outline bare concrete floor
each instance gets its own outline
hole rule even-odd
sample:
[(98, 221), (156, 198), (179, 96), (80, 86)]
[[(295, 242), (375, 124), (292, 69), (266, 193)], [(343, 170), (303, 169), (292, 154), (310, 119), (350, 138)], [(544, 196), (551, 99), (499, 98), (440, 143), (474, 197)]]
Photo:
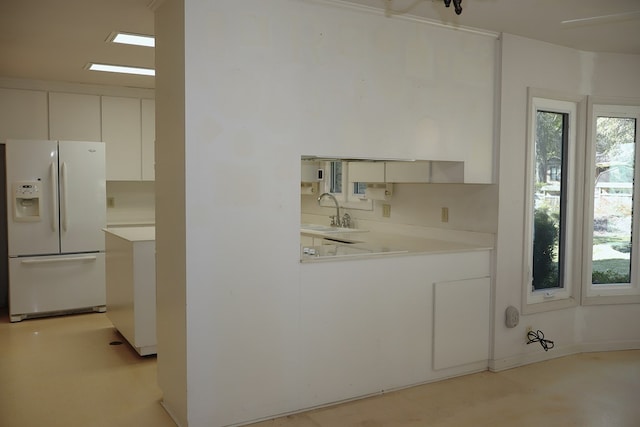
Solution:
[[(407, 389), (379, 396), (253, 424), (252, 427), (303, 427), (510, 426), (640, 427), (640, 350), (568, 356), (498, 373), (485, 372)], [(106, 315), (97, 313), (29, 320), (11, 324), (5, 312), (0, 317), (0, 427), (112, 426), (153, 427), (175, 426), (160, 405), (161, 392), (156, 383), (156, 357), (139, 357), (127, 344), (109, 346), (110, 342), (124, 340), (113, 328)]]

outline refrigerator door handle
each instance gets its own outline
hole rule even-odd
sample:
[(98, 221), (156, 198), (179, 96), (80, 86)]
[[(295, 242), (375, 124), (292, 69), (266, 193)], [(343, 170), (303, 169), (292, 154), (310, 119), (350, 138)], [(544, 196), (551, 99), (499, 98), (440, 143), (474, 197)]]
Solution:
[(67, 181), (68, 183), (67, 174), (67, 167), (66, 162), (63, 162), (61, 168), (61, 182), (62, 186), (61, 197), (61, 201), (62, 229), (67, 232), (69, 226), (67, 204), (67, 187), (68, 189)]
[(51, 227), (53, 232), (57, 231), (57, 199), (56, 195), (57, 191), (57, 168), (55, 162), (50, 163), (50, 171), (51, 193)]
[(34, 259), (22, 260), (21, 264), (33, 265), (34, 264), (47, 264), (65, 262), (88, 261), (93, 261), (97, 260), (97, 256), (81, 256), (77, 257), (52, 258), (44, 259)]

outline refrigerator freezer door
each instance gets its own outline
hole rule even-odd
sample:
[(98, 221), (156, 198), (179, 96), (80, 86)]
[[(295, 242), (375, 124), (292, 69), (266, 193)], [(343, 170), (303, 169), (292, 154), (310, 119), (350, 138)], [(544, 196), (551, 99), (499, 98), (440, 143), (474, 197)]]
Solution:
[[(6, 146), (7, 212), (9, 256), (44, 254), (59, 254), (58, 209), (57, 181), (58, 177), (57, 141), (8, 140)], [(16, 185), (20, 182), (31, 182), (38, 186), (39, 206), (38, 217), (31, 221), (26, 221), (22, 218), (16, 217), (16, 203), (25, 203), (18, 200), (20, 196), (16, 194)]]
[(102, 229), (106, 227), (106, 193), (105, 170), (105, 144), (100, 142), (59, 141), (59, 150), (60, 176), (59, 182), (60, 190), (60, 244), (62, 253), (72, 253), (104, 250), (104, 235)]
[(64, 255), (33, 257), (10, 258), (9, 263), (10, 289), (9, 295), (10, 299), (9, 304), (11, 320), (18, 321), (31, 314), (84, 309), (99, 309), (106, 304), (105, 285), (105, 253), (94, 253), (92, 254)]

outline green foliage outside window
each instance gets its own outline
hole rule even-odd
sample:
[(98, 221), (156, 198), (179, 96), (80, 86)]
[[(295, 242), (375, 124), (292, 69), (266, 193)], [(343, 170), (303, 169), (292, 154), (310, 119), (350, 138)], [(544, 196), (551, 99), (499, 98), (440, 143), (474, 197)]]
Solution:
[(555, 253), (558, 241), (558, 227), (554, 218), (550, 215), (546, 209), (537, 209), (534, 214), (534, 233), (533, 256), (533, 290), (559, 287), (558, 266)]

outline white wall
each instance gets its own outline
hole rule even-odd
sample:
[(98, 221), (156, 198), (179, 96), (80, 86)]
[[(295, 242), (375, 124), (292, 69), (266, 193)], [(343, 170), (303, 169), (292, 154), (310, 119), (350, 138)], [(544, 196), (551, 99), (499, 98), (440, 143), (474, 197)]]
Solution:
[[(185, 166), (185, 118), (184, 3), (180, 0), (162, 2), (162, 6), (156, 11), (155, 18), (156, 48), (155, 53), (157, 73), (156, 78), (156, 234), (156, 314), (158, 360), (158, 384), (163, 391), (163, 405), (180, 426), (187, 426), (187, 344), (188, 336), (186, 312), (187, 308), (186, 237)], [(210, 181), (201, 186), (203, 198), (210, 199)]]
[[(499, 173), (499, 197), (496, 276), (495, 283), (495, 331), (493, 368), (497, 369), (577, 351), (583, 348), (625, 348), (632, 341), (637, 346), (640, 342), (640, 304), (609, 306), (577, 307), (520, 317), (520, 327), (509, 329), (504, 325), (504, 311), (509, 304), (521, 308), (523, 286), (522, 279), (523, 259), (525, 166), (527, 87), (552, 90), (567, 94), (627, 97), (640, 97), (640, 56), (588, 53), (506, 34), (502, 44), (502, 92)], [(525, 332), (527, 325), (542, 330), (548, 338), (555, 341), (556, 348), (547, 354), (538, 346), (525, 344)]]
[[(486, 55), (476, 55), (477, 50), (492, 49), (493, 41), (486, 38), (313, 1), (166, 0), (161, 6), (156, 28), (159, 42), (157, 99), (162, 123), (176, 115), (185, 119), (173, 128), (157, 127), (163, 141), (159, 143), (158, 164), (158, 261), (166, 275), (159, 284), (159, 320), (168, 331), (166, 338), (159, 337), (159, 375), (166, 403), (180, 413), (178, 419), (192, 426), (233, 424), (302, 408), (300, 370), (305, 365), (299, 345), (305, 331), (300, 328), (302, 270), (298, 260), (299, 183), (300, 155), (435, 158), (463, 136), (450, 130), (473, 133), (487, 124), (470, 120), (462, 124), (454, 113), (468, 94), (486, 100), (488, 96), (473, 73), (457, 74), (488, 64)], [(527, 361), (526, 354), (541, 351), (524, 344), (524, 329), (508, 330), (502, 324), (506, 305), (520, 305), (521, 292), (526, 86), (587, 94), (609, 90), (608, 75), (597, 72), (609, 60), (619, 64), (606, 72), (638, 88), (635, 57), (604, 57), (506, 35), (504, 41), (498, 224), (499, 241), (497, 269), (494, 356), (503, 366)], [(558, 343), (558, 351), (573, 351), (584, 342), (628, 341), (637, 338), (639, 325), (627, 325), (640, 314), (637, 305), (615, 307), (616, 317), (609, 306), (561, 310), (524, 318), (521, 322), (544, 330)], [(184, 76), (179, 74), (180, 42), (184, 27)], [(628, 331), (609, 335), (604, 327), (590, 328), (593, 322)], [(181, 98), (184, 83), (184, 110), (164, 104)], [(161, 340), (177, 344), (162, 357)], [(333, 272), (329, 262), (324, 273), (329, 281)], [(472, 226), (490, 230), (492, 221)], [(162, 81), (163, 69), (176, 79)], [(173, 48), (162, 52), (162, 38)]]
[[(167, 0), (161, 4), (156, 24), (158, 72), (156, 97), (158, 108), (156, 188), (158, 205), (156, 214), (159, 291), (159, 329), (170, 328), (167, 337), (158, 336), (158, 369), (165, 402), (192, 425), (224, 425), (300, 409), (300, 335), (300, 265), (299, 261), (300, 161), (301, 154), (437, 159), (461, 141), (477, 140), (478, 154), (469, 149), (464, 154), (484, 159), (479, 173), (491, 173), (493, 133), (493, 77), (495, 38), (466, 33), (313, 1), (238, 1)], [(180, 84), (184, 83), (184, 135), (162, 126), (181, 111), (164, 103), (181, 101)], [(172, 44), (178, 42), (184, 25), (184, 79), (170, 61), (182, 59), (182, 52)], [(468, 127), (460, 126), (459, 107), (463, 101), (468, 113), (464, 116)], [(165, 345), (177, 338), (177, 350), (160, 347), (166, 338)], [(163, 41), (173, 47), (163, 53)], [(186, 385), (179, 377), (186, 368)], [(184, 21), (178, 10), (184, 5)], [(184, 219), (178, 215), (184, 204)], [(184, 148), (184, 165), (179, 163)], [(185, 170), (184, 182), (178, 174)]]

